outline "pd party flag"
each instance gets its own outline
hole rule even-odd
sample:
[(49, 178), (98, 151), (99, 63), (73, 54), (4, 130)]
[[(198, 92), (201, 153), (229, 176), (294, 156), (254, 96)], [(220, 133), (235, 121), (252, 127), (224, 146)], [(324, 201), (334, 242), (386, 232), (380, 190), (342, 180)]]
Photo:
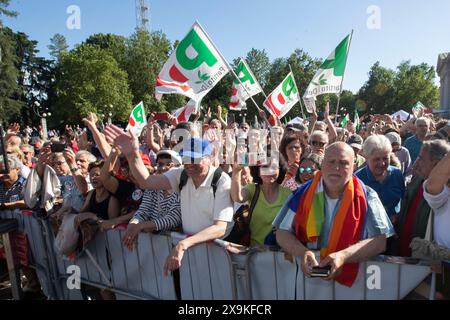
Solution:
[(309, 113), (313, 113), (315, 106), (312, 102), (316, 99), (316, 97), (323, 94), (332, 93), (340, 94), (342, 90), (342, 83), (346, 65), (349, 48), (353, 32), (346, 36), (335, 49), (321, 65), (306, 90), (303, 98), (306, 108)]
[(146, 114), (145, 111), (144, 106), (142, 101), (137, 105), (136, 105), (132, 111), (130, 116), (128, 125), (126, 129), (128, 130), (132, 130), (135, 135), (139, 137), (143, 129), (147, 124)]
[(179, 123), (180, 122), (188, 122), (189, 120), (190, 115), (198, 110), (200, 103), (198, 103), (191, 99), (188, 102), (185, 106), (178, 109), (174, 111), (172, 115), (176, 117)]
[(292, 72), (290, 72), (283, 81), (266, 99), (263, 104), (266, 109), (271, 113), (275, 114), (280, 119), (289, 112), (292, 107), (299, 101), (299, 96), (298, 91)]
[(239, 80), (235, 79), (233, 83), (232, 92), (232, 96), (230, 100), (229, 105), (230, 110), (238, 111), (245, 107), (246, 105), (245, 101), (252, 96), (253, 96), (263, 91), (248, 65), (247, 64), (244, 59), (240, 59), (239, 63), (235, 71), (236, 74)]
[(206, 33), (198, 23), (196, 22), (186, 36), (181, 41), (175, 50), (164, 65), (156, 80), (155, 96), (159, 101), (162, 94), (175, 93), (182, 94), (196, 101), (200, 101), (229, 71), (227, 64)]

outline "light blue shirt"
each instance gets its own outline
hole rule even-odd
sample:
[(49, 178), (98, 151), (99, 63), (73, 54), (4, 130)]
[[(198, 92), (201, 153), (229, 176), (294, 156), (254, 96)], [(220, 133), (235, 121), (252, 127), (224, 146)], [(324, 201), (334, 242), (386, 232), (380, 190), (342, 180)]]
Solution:
[[(388, 238), (395, 234), (394, 228), (388, 216), (384, 207), (379, 198), (377, 193), (372, 189), (366, 185), (367, 193), (368, 209), (365, 218), (363, 233), (361, 240), (372, 238), (384, 234)], [(318, 242), (313, 244), (308, 244), (308, 248), (312, 250), (318, 250), (328, 245), (329, 236), (331, 229), (340, 201), (340, 198), (335, 208), (330, 215), (330, 211), (324, 206), (325, 214), (325, 219)], [(285, 204), (273, 222), (273, 226), (277, 229), (285, 230), (294, 233), (294, 218), (296, 213), (291, 210)], [(289, 201), (289, 198), (286, 203)]]

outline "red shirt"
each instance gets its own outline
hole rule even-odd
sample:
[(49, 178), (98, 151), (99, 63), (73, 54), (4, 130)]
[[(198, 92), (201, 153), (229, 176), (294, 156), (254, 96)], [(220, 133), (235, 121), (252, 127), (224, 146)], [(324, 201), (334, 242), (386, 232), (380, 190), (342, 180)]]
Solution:
[(410, 257), (411, 255), (411, 249), (409, 246), (411, 242), (412, 238), (412, 232), (417, 213), (417, 208), (420, 201), (423, 197), (423, 187), (421, 184), (420, 187), (408, 210), (405, 223), (402, 232), (400, 239), (400, 249), (399, 256)]

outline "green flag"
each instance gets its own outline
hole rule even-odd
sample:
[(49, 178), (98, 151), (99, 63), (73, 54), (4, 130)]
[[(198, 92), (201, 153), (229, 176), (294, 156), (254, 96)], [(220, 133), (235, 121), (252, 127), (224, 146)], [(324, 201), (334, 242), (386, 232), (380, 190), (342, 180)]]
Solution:
[(317, 96), (324, 94), (331, 93), (340, 94), (342, 90), (342, 83), (347, 60), (348, 52), (353, 32), (344, 38), (321, 65), (304, 93), (303, 98), (306, 108), (309, 113), (312, 113), (315, 108), (315, 101)]
[(349, 120), (349, 114), (346, 114), (344, 118), (342, 119), (341, 123), (341, 127), (345, 127), (346, 124)]
[(358, 132), (359, 131), (360, 125), (360, 121), (357, 109), (355, 109), (355, 113), (354, 120), (355, 128)]

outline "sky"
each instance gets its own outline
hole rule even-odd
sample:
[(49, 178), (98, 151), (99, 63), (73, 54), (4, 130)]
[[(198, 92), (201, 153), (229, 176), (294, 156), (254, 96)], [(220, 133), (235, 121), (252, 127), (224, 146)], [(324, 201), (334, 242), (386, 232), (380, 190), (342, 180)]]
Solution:
[[(265, 49), (271, 61), (280, 57), (287, 57), (297, 48), (301, 48), (317, 59), (325, 59), (337, 45), (350, 31), (354, 30), (344, 82), (344, 89), (356, 92), (367, 80), (370, 67), (378, 60), (382, 66), (395, 69), (404, 59), (416, 64), (424, 62), (436, 66), (439, 53), (450, 52), (450, 0), (347, 0), (343, 1), (323, 0), (187, 0), (146, 0), (150, 8), (150, 29), (163, 31), (171, 41), (182, 39), (196, 20), (200, 22), (213, 41), (228, 61), (247, 54), (250, 48)], [(95, 33), (113, 33), (129, 37), (136, 29), (136, 13), (135, 0), (11, 0), (11, 8), (19, 13), (18, 18), (4, 18), (4, 24), (16, 31), (26, 32), (32, 40), (37, 40), (41, 56), (49, 57), (47, 46), (55, 33), (63, 34), (71, 47)], [(72, 15), (66, 11), (73, 4), (80, 9), (80, 29), (68, 29), (66, 22)], [(440, 80), (436, 75), (436, 85)]]

